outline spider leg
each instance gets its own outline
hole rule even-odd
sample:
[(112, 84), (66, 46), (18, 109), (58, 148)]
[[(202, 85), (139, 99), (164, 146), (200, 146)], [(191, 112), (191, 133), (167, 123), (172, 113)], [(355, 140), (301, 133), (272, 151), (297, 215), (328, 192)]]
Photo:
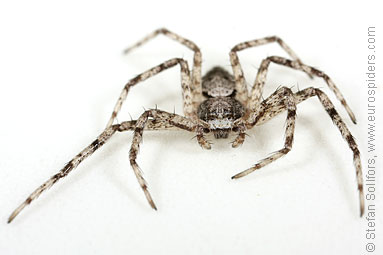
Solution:
[[(174, 126), (169, 123), (163, 122), (159, 120), (152, 119), (148, 119), (148, 120), (145, 126), (145, 130), (151, 131), (166, 130), (181, 130), (175, 126)], [(131, 121), (127, 121), (121, 122), (118, 130), (119, 132), (130, 131), (134, 131), (136, 126), (137, 120), (133, 120)]]
[(142, 73), (138, 75), (134, 78), (129, 81), (124, 87), (117, 101), (111, 116), (107, 124), (106, 128), (108, 128), (112, 125), (126, 98), (131, 87), (135, 85), (140, 82), (144, 81), (149, 78), (178, 64), (180, 65), (181, 73), (181, 81), (183, 100), (183, 108), (184, 112), (187, 117), (196, 118), (193, 106), (193, 102), (191, 90), (190, 85), (190, 74), (187, 62), (185, 60), (178, 58), (173, 58)]
[(246, 130), (245, 125), (241, 122), (237, 123), (237, 122), (233, 125), (239, 128), (239, 131), (237, 136), (233, 142), (232, 141), (232, 146), (233, 148), (237, 148), (238, 147), (244, 143), (246, 134), (245, 131)]
[[(360, 153), (358, 147), (354, 138), (349, 130), (335, 109), (334, 106), (326, 94), (320, 90), (312, 87), (310, 87), (305, 89), (294, 94), (295, 100), (297, 104), (298, 104), (312, 97), (317, 96), (320, 102), (340, 132), (342, 136), (346, 141), (348, 145), (353, 153), (353, 162), (355, 169), (356, 173), (357, 185), (359, 192), (360, 216), (364, 215), (364, 203), (363, 180), (362, 168), (361, 164)], [(248, 125), (248, 129), (255, 125), (259, 125), (269, 120), (278, 114), (286, 110), (286, 106), (283, 104), (270, 104), (267, 98), (260, 106), (260, 110), (256, 113), (252, 114), (249, 118)]]
[[(8, 223), (12, 222), (15, 217), (28, 205), (34, 200), (43, 192), (51, 187), (60, 179), (65, 177), (74, 169), (85, 159), (90, 156), (98, 149), (108, 141), (116, 131), (120, 132), (129, 131), (134, 131), (137, 121), (133, 120), (134, 121), (125, 121), (120, 124), (114, 125), (106, 129), (88, 146), (84, 149), (65, 165), (58, 173), (54, 175), (48, 180), (43, 184), (36, 189), (20, 206), (16, 208), (8, 219)], [(170, 123), (165, 124), (157, 121), (152, 120), (148, 120), (147, 124), (145, 127), (146, 130), (166, 130), (174, 128)]]
[(286, 87), (282, 87), (273, 93), (269, 98), (265, 100), (265, 103), (271, 106), (276, 105), (282, 102), (284, 106), (287, 110), (287, 114), (285, 134), (285, 140), (284, 147), (274, 153), (268, 157), (261, 160), (257, 164), (252, 167), (233, 176), (232, 179), (236, 179), (247, 175), (269, 164), (285, 155), (290, 151), (292, 147), (294, 134), (296, 115), (296, 105), (295, 98), (293, 93), (290, 89)]
[(315, 88), (308, 88), (295, 94), (298, 101), (302, 101), (308, 98), (313, 96), (317, 96), (320, 102), (334, 123), (338, 128), (343, 138), (345, 139), (353, 153), (353, 161), (356, 173), (357, 185), (359, 192), (360, 213), (360, 217), (362, 217), (364, 213), (364, 203), (363, 180), (362, 167), (361, 165), (360, 152), (357, 145), (355, 140), (351, 133), (335, 109), (334, 106), (326, 94), (320, 90)]
[[(238, 57), (237, 52), (250, 48), (259, 46), (274, 42), (277, 42), (287, 53), (293, 60), (302, 65), (302, 61), (299, 58), (289, 46), (280, 38), (276, 36), (270, 36), (272, 37), (267, 37), (259, 39), (243, 42), (236, 45), (232, 48), (229, 54), (230, 56), (230, 60), (236, 82), (236, 88), (237, 94), (236, 99), (245, 105), (248, 99), (248, 92), (246, 82), (240, 62)], [(310, 78), (314, 78), (310, 72), (306, 72)]]
[(144, 38), (133, 45), (124, 50), (124, 54), (130, 53), (133, 50), (139, 47), (155, 37), (160, 34), (162, 34), (169, 38), (174, 40), (185, 46), (194, 52), (193, 62), (192, 73), (191, 77), (192, 83), (191, 87), (193, 95), (193, 100), (197, 101), (201, 99), (202, 95), (201, 78), (202, 54), (199, 47), (193, 42), (185, 38), (184, 38), (177, 34), (170, 31), (165, 28), (160, 28), (148, 35)]
[[(82, 162), (83, 160), (91, 155), (98, 149), (108, 141), (116, 131), (118, 131), (120, 125), (114, 125), (104, 130), (89, 146), (84, 149), (65, 165), (58, 173), (54, 175), (48, 180), (40, 186), (32, 193), (30, 195), (20, 206), (15, 209), (8, 219), (8, 224), (28, 205), (34, 200), (43, 192), (48, 189), (52, 186), (58, 181), (66, 176)], [(128, 128), (129, 124), (125, 122), (125, 128)]]
[(321, 71), (313, 67), (287, 59), (282, 57), (276, 56), (270, 56), (262, 61), (261, 65), (258, 72), (251, 94), (249, 104), (249, 109), (256, 110), (261, 101), (261, 93), (266, 80), (266, 77), (269, 65), (271, 62), (305, 72), (324, 79), (328, 86), (333, 92), (346, 110), (354, 124), (356, 124), (356, 120), (355, 116), (340, 91), (335, 84), (328, 75)]
[(206, 149), (210, 149), (210, 145), (204, 137), (202, 131), (202, 126), (198, 125), (191, 119), (175, 114), (155, 109), (151, 109), (144, 112), (139, 118), (136, 123), (133, 139), (131, 147), (129, 154), (130, 163), (132, 167), (138, 181), (145, 195), (148, 202), (153, 209), (158, 210), (148, 190), (147, 184), (144, 178), (143, 179), (143, 174), (139, 166), (136, 161), (145, 126), (150, 118), (160, 121), (190, 132), (197, 132), (197, 139), (200, 145)]

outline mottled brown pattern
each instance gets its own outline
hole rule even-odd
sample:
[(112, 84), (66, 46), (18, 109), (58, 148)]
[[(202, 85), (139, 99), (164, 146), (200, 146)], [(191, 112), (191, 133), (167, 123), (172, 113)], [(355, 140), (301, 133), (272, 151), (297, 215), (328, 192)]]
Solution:
[[(292, 59), (298, 63), (303, 63), (299, 58), (289, 46), (280, 38), (276, 36), (269, 36), (271, 37), (266, 37), (259, 39), (243, 42), (236, 45), (232, 48), (229, 54), (232, 67), (233, 71), (236, 81), (236, 89), (237, 93), (236, 99), (244, 105), (248, 103), (254, 105), (254, 97), (260, 99), (261, 94), (257, 95), (253, 95), (250, 100), (252, 100), (252, 103), (248, 102), (249, 98), (248, 99), (248, 94), (247, 85), (240, 62), (238, 57), (237, 52), (253, 47), (255, 47), (271, 43), (276, 42), (283, 48)], [(262, 93), (262, 88), (258, 88), (256, 83), (253, 87), (252, 94), (258, 91)], [(312, 78), (311, 72), (306, 72), (311, 78)]]
[[(262, 91), (265, 82), (267, 69), (270, 63), (271, 62), (289, 67), (294, 69), (303, 71), (311, 74), (314, 76), (320, 77), (324, 79), (328, 86), (333, 92), (346, 110), (352, 121), (356, 124), (356, 119), (351, 109), (346, 102), (342, 94), (335, 84), (330, 78), (330, 77), (323, 72), (313, 67), (305, 65), (305, 64), (290, 60), (282, 57), (276, 56), (270, 56), (262, 61), (261, 65), (263, 68), (259, 70), (253, 90), (258, 90)], [(252, 100), (257, 100), (257, 102), (251, 102), (250, 104), (257, 104), (260, 98), (252, 98)]]
[[(353, 154), (353, 161), (357, 178), (357, 186), (359, 191), (360, 215), (364, 213), (364, 203), (362, 169), (359, 150), (354, 138), (329, 99), (325, 93), (318, 89), (310, 87), (294, 94), (288, 87), (281, 87), (266, 99), (262, 100), (263, 88), (266, 80), (268, 68), (271, 62), (305, 72), (311, 77), (315, 76), (323, 78), (345, 108), (354, 123), (356, 123), (354, 115), (340, 92), (328, 75), (318, 69), (304, 64), (284, 41), (275, 36), (244, 42), (236, 45), (230, 52), (230, 59), (233, 72), (233, 76), (221, 67), (215, 67), (202, 78), (201, 73), (202, 56), (198, 46), (191, 41), (163, 28), (155, 31), (125, 51), (127, 53), (143, 44), (157, 35), (162, 34), (178, 42), (194, 51), (192, 75), (186, 61), (180, 58), (174, 58), (164, 62), (136, 76), (125, 85), (118, 99), (105, 130), (88, 146), (67, 163), (62, 169), (39, 187), (18, 207), (14, 211), (8, 219), (9, 224), (22, 210), (43, 192), (65, 177), (83, 161), (101, 147), (117, 132), (133, 131), (133, 137), (129, 155), (130, 164), (149, 204), (153, 209), (157, 209), (140, 168), (136, 161), (144, 133), (149, 130), (166, 130), (173, 129), (184, 130), (195, 134), (196, 140), (203, 149), (211, 149), (211, 144), (205, 137), (209, 134), (214, 134), (215, 138), (228, 138), (230, 133), (238, 134), (232, 143), (232, 147), (236, 148), (245, 142), (246, 131), (271, 119), (280, 113), (287, 111), (284, 142), (283, 148), (273, 153), (260, 161), (252, 167), (233, 176), (233, 180), (242, 177), (269, 164), (287, 154), (293, 147), (297, 105), (311, 97), (317, 97), (327, 113), (349, 146)], [(124, 121), (119, 124), (113, 124), (131, 87), (155, 75), (176, 65), (180, 66), (184, 116), (156, 109), (147, 110), (136, 120)], [(237, 52), (248, 48), (263, 45), (272, 42), (276, 42), (291, 56), (292, 60), (276, 56), (272, 56), (263, 60), (258, 70), (257, 78), (249, 94)]]
[(162, 34), (171, 39), (185, 46), (194, 52), (192, 72), (191, 77), (191, 88), (193, 95), (194, 103), (199, 103), (204, 99), (200, 96), (202, 90), (201, 86), (201, 82), (202, 72), (201, 73), (202, 65), (202, 54), (199, 47), (193, 42), (185, 38), (184, 38), (177, 34), (172, 32), (165, 28), (161, 28), (156, 30), (135, 44), (128, 48), (124, 50), (125, 54), (129, 53), (133, 50), (139, 47), (155, 37), (160, 34)]
[(92, 154), (106, 142), (118, 129), (118, 125), (114, 125), (104, 130), (97, 138), (97, 139), (88, 146), (63, 167), (63, 169), (58, 173), (54, 175), (48, 180), (38, 188), (17, 208), (14, 211), (8, 219), (9, 224), (20, 212), (25, 206), (29, 204), (39, 196), (43, 192), (48, 189), (60, 179), (66, 176), (82, 162), (86, 158)]
[(296, 112), (296, 101), (293, 93), (290, 89), (286, 87), (282, 87), (275, 92), (267, 99), (265, 101), (266, 104), (274, 104), (275, 102), (274, 98), (276, 97), (283, 101), (286, 109), (288, 113), (287, 114), (285, 134), (285, 142), (284, 147), (270, 156), (266, 158), (261, 160), (254, 166), (233, 176), (232, 179), (236, 179), (247, 175), (258, 169), (259, 169), (276, 160), (286, 154), (291, 150), (292, 146), (293, 139), (295, 126)]
[(121, 108), (123, 103), (127, 97), (130, 88), (140, 82), (144, 81), (149, 78), (178, 64), (180, 65), (181, 77), (181, 84), (183, 96), (184, 112), (185, 115), (192, 118), (196, 118), (195, 113), (193, 107), (193, 103), (191, 100), (191, 87), (190, 74), (187, 62), (184, 60), (179, 58), (175, 58), (167, 61), (157, 66), (150, 69), (130, 80), (124, 87), (117, 101), (113, 111), (109, 120), (107, 124), (106, 128), (110, 127), (113, 123), (117, 116), (117, 115)]
[(235, 80), (233, 76), (227, 71), (220, 67), (215, 67), (209, 71), (203, 78), (202, 85), (202, 92), (204, 96), (209, 97), (228, 97), (232, 95), (235, 91)]

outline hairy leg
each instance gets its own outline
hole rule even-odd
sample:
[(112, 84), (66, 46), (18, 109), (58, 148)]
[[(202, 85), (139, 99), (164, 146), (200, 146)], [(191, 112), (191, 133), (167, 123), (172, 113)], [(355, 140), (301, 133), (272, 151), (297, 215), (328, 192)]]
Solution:
[[(54, 175), (48, 180), (43, 184), (36, 189), (19, 207), (15, 209), (9, 218), (7, 223), (9, 223), (28, 205), (34, 200), (42, 193), (46, 190), (53, 186), (56, 182), (65, 177), (81, 163), (85, 159), (90, 156), (98, 149), (106, 143), (113, 135), (115, 132), (134, 131), (137, 123), (136, 119), (131, 121), (125, 121), (120, 124), (114, 125), (106, 129), (88, 146), (84, 149), (65, 165), (58, 173)], [(158, 130), (181, 129), (174, 126), (170, 123), (165, 123), (151, 119), (146, 122), (145, 130)]]
[(196, 118), (194, 109), (193, 105), (192, 96), (190, 85), (190, 80), (188, 64), (185, 60), (179, 58), (175, 58), (169, 60), (142, 73), (138, 75), (134, 78), (129, 81), (124, 87), (117, 101), (111, 116), (107, 124), (106, 128), (110, 127), (113, 123), (125, 100), (131, 87), (155, 75), (176, 65), (179, 64), (181, 69), (181, 81), (183, 100), (183, 108), (185, 115), (191, 118)]
[[(116, 131), (118, 131), (120, 125), (114, 125), (104, 130), (89, 146), (88, 146), (78, 154), (63, 167), (58, 173), (54, 175), (48, 180), (40, 186), (32, 193), (30, 195), (20, 206), (15, 209), (8, 219), (8, 224), (28, 205), (34, 200), (43, 192), (53, 186), (56, 182), (65, 177), (74, 169), (85, 159), (94, 153), (98, 149), (108, 141)], [(130, 125), (126, 122), (125, 126), (127, 127)]]
[(282, 102), (287, 110), (287, 114), (285, 134), (285, 142), (283, 148), (275, 152), (270, 156), (261, 160), (257, 164), (250, 168), (233, 176), (232, 179), (236, 179), (247, 175), (269, 164), (285, 155), (290, 151), (292, 147), (294, 134), (296, 114), (296, 105), (295, 98), (292, 91), (288, 87), (283, 87), (274, 92), (270, 97), (265, 100), (267, 105), (278, 105)]
[(129, 155), (130, 163), (132, 167), (138, 181), (151, 207), (156, 210), (156, 206), (148, 190), (147, 184), (144, 178), (143, 179), (143, 174), (139, 166), (136, 161), (139, 150), (140, 144), (142, 140), (144, 130), (149, 118), (153, 119), (162, 123), (165, 123), (190, 132), (196, 132), (198, 141), (201, 146), (206, 149), (210, 149), (210, 145), (208, 141), (204, 138), (203, 133), (203, 128), (209, 126), (206, 124), (196, 122), (191, 119), (175, 114), (155, 109), (145, 111), (137, 121), (135, 126), (133, 139)]
[(201, 78), (202, 54), (198, 46), (193, 42), (185, 38), (184, 38), (177, 34), (170, 31), (165, 28), (161, 28), (156, 30), (135, 44), (128, 48), (124, 50), (125, 55), (126, 54), (139, 47), (155, 37), (160, 34), (161, 34), (176, 41), (185, 46), (194, 52), (191, 80), (192, 83), (191, 88), (193, 95), (193, 100), (200, 100), (202, 95)]
[(264, 84), (265, 84), (268, 68), (271, 62), (281, 65), (289, 67), (293, 69), (300, 70), (313, 75), (313, 76), (320, 77), (324, 79), (328, 86), (333, 92), (346, 110), (352, 121), (356, 124), (356, 120), (355, 116), (350, 108), (347, 103), (342, 94), (335, 84), (329, 76), (323, 72), (313, 67), (302, 64), (282, 57), (276, 56), (270, 56), (262, 61), (261, 65), (256, 78), (251, 94), (249, 103), (249, 107), (252, 111), (256, 110), (260, 103)]
[[(234, 75), (236, 82), (236, 87), (237, 95), (236, 99), (240, 101), (244, 105), (246, 105), (248, 98), (248, 92), (246, 82), (240, 62), (238, 57), (237, 52), (250, 48), (268, 44), (273, 42), (277, 42), (287, 53), (292, 59), (298, 63), (302, 64), (302, 62), (299, 58), (289, 46), (280, 38), (276, 36), (270, 36), (272, 37), (267, 37), (259, 39), (243, 42), (236, 45), (232, 48), (229, 54), (231, 63), (233, 70)], [(308, 72), (307, 73), (311, 79), (312, 78), (312, 74)]]
[(301, 91), (297, 93), (297, 98), (301, 100), (310, 96), (317, 96), (320, 102), (334, 123), (338, 128), (342, 136), (346, 141), (348, 145), (353, 153), (353, 161), (356, 173), (357, 182), (357, 186), (359, 191), (360, 215), (362, 217), (364, 213), (364, 203), (363, 180), (362, 167), (361, 165), (360, 152), (357, 145), (355, 140), (351, 133), (335, 109), (332, 103), (325, 93), (318, 89), (308, 88), (308, 89)]
[[(360, 213), (361, 217), (364, 213), (364, 202), (363, 179), (362, 169), (359, 149), (354, 138), (349, 130), (335, 109), (332, 103), (325, 93), (318, 89), (311, 87), (305, 89), (294, 94), (296, 105), (312, 97), (316, 96), (338, 129), (350, 148), (353, 154), (353, 161), (356, 173), (357, 182), (357, 186), (359, 191)], [(279, 104), (270, 104), (267, 99), (263, 102), (262, 102), (257, 113), (253, 113), (249, 118), (248, 123), (248, 129), (255, 125), (260, 125), (287, 109), (285, 105), (281, 103)]]

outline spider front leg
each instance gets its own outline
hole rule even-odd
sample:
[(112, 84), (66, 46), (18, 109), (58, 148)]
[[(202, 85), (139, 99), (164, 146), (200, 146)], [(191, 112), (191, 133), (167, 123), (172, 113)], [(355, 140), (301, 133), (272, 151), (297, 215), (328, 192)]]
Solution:
[[(302, 61), (299, 58), (289, 46), (280, 38), (276, 36), (271, 36), (269, 37), (265, 37), (260, 39), (252, 40), (240, 43), (234, 46), (231, 50), (229, 54), (230, 56), (230, 60), (236, 82), (236, 88), (237, 94), (236, 99), (244, 105), (246, 105), (248, 98), (248, 93), (246, 81), (243, 72), (238, 56), (237, 52), (250, 48), (259, 46), (271, 43), (276, 42), (282, 47), (293, 60), (302, 65)], [(306, 72), (310, 78), (314, 78), (310, 72)]]
[[(270, 156), (261, 160), (261, 161), (252, 167), (233, 176), (232, 179), (236, 179), (247, 175), (267, 165), (285, 155), (290, 151), (292, 147), (294, 134), (296, 115), (296, 105), (295, 98), (293, 93), (290, 89), (286, 87), (282, 87), (275, 92), (268, 98), (264, 101), (264, 105), (259, 112), (252, 114), (259, 116), (263, 115), (269, 108), (276, 105), (283, 104), (287, 110), (287, 114), (285, 134), (285, 142), (283, 148), (275, 152)], [(249, 128), (251, 128), (254, 124), (247, 122)]]
[(348, 105), (342, 94), (335, 84), (329, 76), (323, 72), (313, 67), (302, 64), (282, 57), (276, 56), (271, 56), (263, 60), (258, 71), (256, 79), (254, 85), (252, 89), (248, 106), (252, 111), (256, 110), (261, 101), (262, 92), (266, 79), (268, 68), (271, 62), (305, 72), (324, 79), (328, 86), (333, 92), (346, 110), (354, 124), (356, 124), (356, 119), (351, 109)]
[(108, 128), (112, 125), (126, 98), (131, 87), (135, 85), (140, 82), (144, 81), (149, 78), (178, 64), (180, 65), (181, 77), (181, 82), (183, 101), (183, 109), (186, 116), (192, 118), (196, 118), (193, 103), (193, 96), (191, 90), (190, 71), (187, 62), (184, 60), (179, 58), (175, 58), (169, 60), (142, 73), (138, 75), (134, 78), (129, 81), (124, 87), (117, 101), (111, 116), (107, 124), (106, 128)]
[(148, 190), (147, 183), (143, 177), (142, 172), (139, 166), (136, 161), (137, 156), (142, 138), (144, 129), (149, 119), (150, 118), (164, 125), (170, 125), (191, 132), (197, 132), (197, 139), (199, 143), (202, 147), (206, 149), (210, 149), (210, 144), (205, 138), (203, 134), (202, 129), (210, 127), (205, 123), (201, 122), (197, 123), (193, 120), (182, 116), (155, 109), (145, 111), (137, 121), (135, 126), (133, 139), (131, 147), (129, 154), (130, 163), (138, 181), (150, 205), (153, 209), (158, 210)]
[(135, 124), (133, 120), (128, 122), (123, 122), (123, 126), (118, 124), (110, 127), (106, 129), (88, 146), (79, 153), (62, 168), (58, 173), (54, 175), (44, 183), (35, 190), (20, 206), (15, 209), (8, 219), (8, 223), (12, 222), (13, 219), (28, 205), (39, 196), (43, 192), (51, 187), (61, 179), (65, 177), (81, 163), (85, 159), (94, 153), (98, 149), (106, 143), (113, 135), (117, 131), (121, 132), (127, 130), (132, 130)]
[[(79, 153), (62, 168), (58, 173), (54, 175), (44, 183), (40, 186), (18, 207), (13, 211), (8, 220), (8, 223), (12, 222), (15, 217), (28, 205), (39, 196), (43, 192), (51, 187), (61, 179), (65, 177), (73, 170), (84, 160), (91, 155), (100, 148), (117, 132), (131, 131), (135, 129), (137, 123), (136, 119), (131, 121), (125, 121), (118, 124), (112, 126), (106, 129), (88, 146)], [(152, 120), (148, 120), (146, 124), (145, 129), (149, 130), (170, 129), (174, 128), (175, 126), (169, 124), (164, 124), (160, 122), (156, 122)]]

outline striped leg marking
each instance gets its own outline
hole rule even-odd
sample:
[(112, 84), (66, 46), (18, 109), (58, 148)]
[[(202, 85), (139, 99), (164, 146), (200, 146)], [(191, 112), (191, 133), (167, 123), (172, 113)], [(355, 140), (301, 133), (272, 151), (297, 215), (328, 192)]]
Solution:
[(201, 100), (202, 94), (201, 79), (202, 75), (201, 71), (202, 65), (202, 54), (199, 47), (193, 42), (185, 38), (184, 38), (177, 34), (172, 32), (165, 28), (161, 28), (156, 30), (150, 34), (130, 47), (124, 50), (124, 54), (130, 53), (133, 50), (139, 47), (155, 37), (160, 34), (165, 36), (176, 41), (185, 46), (191, 50), (194, 51), (193, 64), (191, 78), (192, 85), (191, 86), (192, 91), (194, 100)]
[[(325, 93), (318, 89), (310, 87), (294, 94), (296, 105), (312, 97), (316, 96), (338, 129), (353, 153), (353, 162), (355, 169), (357, 182), (357, 186), (359, 193), (360, 212), (360, 216), (363, 216), (364, 212), (364, 201), (363, 180), (363, 176), (359, 149), (353, 136), (335, 109), (332, 103)], [(248, 129), (256, 125), (260, 125), (271, 119), (280, 113), (286, 110), (287, 106), (284, 104), (278, 103), (278, 100), (274, 93), (260, 105), (260, 110), (256, 113), (252, 114), (247, 121)]]
[[(165, 123), (190, 132), (198, 132), (201, 128), (192, 120), (182, 116), (155, 109), (151, 109), (144, 112), (139, 118), (136, 123), (133, 139), (129, 155), (130, 163), (132, 167), (138, 181), (150, 205), (153, 209), (158, 210), (148, 190), (147, 184), (144, 178), (143, 179), (143, 174), (139, 166), (136, 161), (143, 135), (143, 132), (149, 118), (151, 118), (155, 120), (165, 124)], [(203, 136), (198, 138), (198, 142), (199, 142), (201, 146), (211, 146), (204, 144), (206, 141)]]
[(247, 175), (265, 166), (287, 154), (291, 150), (293, 142), (294, 133), (296, 116), (296, 107), (295, 98), (292, 91), (286, 87), (282, 87), (267, 99), (264, 101), (268, 104), (278, 104), (282, 101), (287, 111), (287, 116), (285, 134), (285, 139), (284, 148), (281, 149), (274, 153), (270, 156), (261, 160), (254, 166), (248, 169), (233, 176), (232, 179), (236, 179)]
[(189, 117), (194, 118), (195, 115), (193, 107), (193, 103), (192, 94), (190, 86), (191, 85), (190, 78), (190, 73), (187, 62), (184, 60), (179, 58), (175, 58), (169, 60), (142, 73), (137, 76), (129, 81), (124, 87), (117, 101), (111, 116), (107, 124), (106, 128), (110, 127), (113, 123), (117, 115), (121, 108), (123, 103), (126, 99), (130, 88), (140, 82), (144, 81), (149, 78), (155, 75), (176, 65), (179, 64), (181, 69), (181, 81), (183, 101), (183, 109), (186, 116)]
[[(12, 222), (13, 219), (28, 205), (34, 200), (39, 197), (41, 193), (48, 189), (61, 179), (65, 177), (81, 163), (85, 159), (94, 153), (98, 149), (106, 143), (119, 128), (119, 125), (113, 125), (105, 130), (88, 146), (78, 154), (63, 167), (58, 173), (54, 175), (48, 180), (40, 186), (32, 193), (30, 195), (20, 206), (15, 209), (8, 219), (8, 223)], [(126, 127), (129, 125), (126, 123)]]
[(317, 96), (322, 105), (334, 123), (338, 128), (343, 138), (345, 139), (353, 153), (353, 161), (356, 173), (357, 185), (359, 192), (360, 213), (360, 217), (362, 217), (364, 213), (364, 201), (363, 180), (363, 176), (360, 156), (360, 152), (357, 145), (355, 140), (351, 133), (335, 109), (333, 104), (325, 93), (318, 89), (310, 88), (305, 89), (295, 94), (298, 101), (302, 101), (309, 97)]
[[(234, 75), (236, 82), (236, 89), (237, 93), (236, 99), (245, 105), (247, 105), (248, 96), (248, 92), (246, 82), (240, 62), (238, 57), (237, 52), (250, 48), (259, 46), (271, 43), (276, 42), (283, 48), (292, 59), (298, 63), (302, 64), (302, 62), (293, 50), (280, 38), (276, 36), (270, 36), (272, 37), (267, 37), (259, 39), (243, 42), (236, 45), (232, 48), (229, 54), (231, 63), (233, 70)], [(312, 78), (312, 74), (306, 71), (310, 78)]]
[(270, 62), (281, 65), (285, 66), (308, 73), (310, 73), (314, 76), (319, 77), (324, 79), (328, 86), (333, 92), (346, 110), (353, 123), (356, 124), (356, 119), (351, 109), (348, 105), (342, 94), (335, 84), (329, 76), (323, 72), (313, 67), (302, 64), (282, 57), (276, 56), (270, 56), (262, 61), (261, 66), (258, 72), (253, 90), (252, 89), (251, 97), (249, 105), (250, 109), (256, 109), (256, 106), (259, 105), (261, 94), (258, 92), (262, 90), (266, 80), (266, 76)]

